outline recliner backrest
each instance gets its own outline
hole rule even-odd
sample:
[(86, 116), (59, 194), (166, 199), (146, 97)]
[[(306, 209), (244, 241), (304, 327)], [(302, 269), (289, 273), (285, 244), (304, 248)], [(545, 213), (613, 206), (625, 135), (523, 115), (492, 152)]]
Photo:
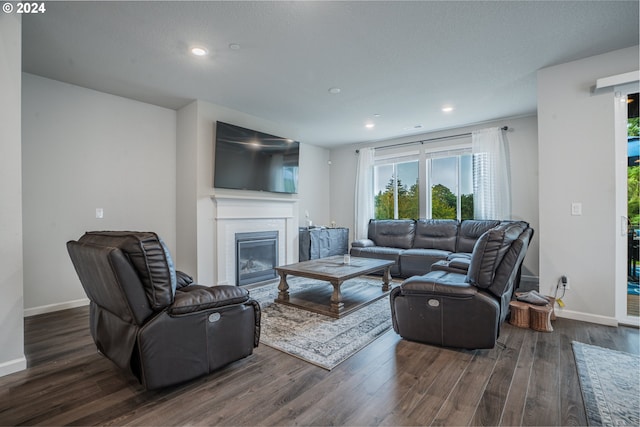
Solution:
[(71, 241), (67, 243), (67, 248), (73, 264), (85, 292), (90, 301), (100, 307), (119, 318), (125, 323), (141, 325), (153, 312), (148, 302), (143, 286), (137, 273), (126, 255), (118, 248), (97, 245), (86, 242)]
[(176, 289), (176, 274), (173, 262), (170, 254), (164, 243), (156, 233), (150, 232), (108, 231), (86, 232), (77, 242), (88, 243), (100, 246), (119, 248), (127, 257), (137, 272), (144, 289), (149, 305), (153, 310), (158, 311), (173, 303)]
[(391, 247), (405, 249), (410, 249), (413, 245), (416, 225), (414, 220), (375, 220), (371, 219), (369, 223), (368, 232), (368, 238), (373, 241), (377, 246), (386, 247)]
[(487, 289), (493, 286), (492, 293), (498, 292), (496, 296), (501, 296), (497, 284), (494, 284), (496, 273), (506, 254), (511, 248), (513, 242), (528, 228), (528, 224), (523, 221), (505, 221), (499, 225), (485, 232), (477, 241), (473, 250), (467, 275), (467, 282), (480, 288)]

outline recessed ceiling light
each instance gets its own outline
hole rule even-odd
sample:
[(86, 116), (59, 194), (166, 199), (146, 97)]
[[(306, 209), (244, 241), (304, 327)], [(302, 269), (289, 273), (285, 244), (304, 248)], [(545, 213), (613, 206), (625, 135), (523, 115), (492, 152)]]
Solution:
[(424, 126), (419, 124), (417, 125), (416, 126), (415, 124), (414, 129), (420, 129)]
[(204, 56), (208, 54), (208, 52), (206, 48), (200, 47), (192, 47), (190, 50), (193, 55), (198, 56)]
[(377, 113), (373, 115), (376, 119), (377, 118), (382, 117), (380, 116), (382, 115)]
[(234, 50), (238, 50), (242, 47), (239, 44), (235, 43), (231, 43), (230, 45), (229, 43), (229, 49)]
[(327, 90), (331, 94), (339, 94), (341, 91), (341, 89), (337, 87), (333, 87)]
[(366, 128), (370, 129), (375, 127), (375, 124), (370, 122), (368, 123), (366, 123), (365, 126)]
[(440, 109), (444, 112), (451, 112), (455, 109), (451, 106), (445, 106)]

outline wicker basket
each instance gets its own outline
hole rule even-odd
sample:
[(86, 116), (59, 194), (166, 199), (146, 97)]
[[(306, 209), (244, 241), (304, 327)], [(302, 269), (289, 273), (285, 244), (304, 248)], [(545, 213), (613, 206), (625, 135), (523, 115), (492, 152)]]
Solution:
[(555, 298), (550, 296), (544, 296), (549, 300), (549, 304), (551, 307), (551, 315), (550, 319), (552, 320), (556, 320), (555, 309)]
[(547, 304), (548, 305), (542, 306), (530, 305), (529, 309), (530, 317), (530, 328), (537, 331), (544, 332), (552, 332), (553, 328), (551, 324), (551, 316), (553, 309), (551, 305)]
[(517, 327), (524, 328), (529, 328), (530, 324), (529, 304), (523, 302), (517, 301), (512, 301), (509, 303), (510, 311), (510, 318), (509, 323)]

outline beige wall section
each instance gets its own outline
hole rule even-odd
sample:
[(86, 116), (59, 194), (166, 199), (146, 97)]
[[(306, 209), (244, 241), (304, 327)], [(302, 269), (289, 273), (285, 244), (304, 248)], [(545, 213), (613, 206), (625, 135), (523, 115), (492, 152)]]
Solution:
[[(539, 273), (539, 249), (537, 235), (538, 227), (538, 173), (537, 150), (537, 122), (535, 116), (518, 118), (507, 118), (493, 122), (426, 134), (417, 135), (369, 144), (352, 145), (331, 150), (331, 216), (340, 225), (354, 229), (354, 209), (357, 156), (354, 150), (368, 146), (381, 146), (470, 132), (477, 129), (498, 126), (509, 126), (507, 137), (510, 151), (512, 183), (512, 213), (514, 219), (527, 220), (536, 231), (524, 263), (523, 274), (526, 280), (536, 281)], [(446, 146), (445, 142), (431, 143), (431, 146)]]
[[(619, 232), (619, 222), (615, 210), (615, 180), (614, 135), (615, 123), (613, 90), (592, 91), (597, 79), (638, 69), (638, 46), (540, 70), (538, 76), (539, 165), (540, 172), (540, 243), (541, 247), (540, 274), (541, 289), (547, 292), (554, 286), (561, 275), (570, 277), (571, 287), (564, 299), (566, 306), (560, 315), (577, 319), (615, 325), (615, 247)], [(582, 204), (582, 216), (571, 216), (571, 205), (574, 201)]]
[[(177, 216), (178, 244), (179, 250), (177, 265), (196, 277), (199, 282), (206, 284), (215, 284), (215, 274), (216, 270), (214, 207), (211, 197), (215, 194), (252, 195), (264, 197), (289, 198), (300, 201), (300, 206), (318, 213), (319, 220), (328, 222), (329, 190), (326, 184), (329, 180), (328, 157), (328, 150), (310, 145), (301, 142), (299, 195), (274, 194), (259, 192), (214, 189), (213, 180), (215, 125), (217, 120), (271, 134), (294, 139), (298, 139), (297, 130), (285, 127), (264, 119), (203, 101), (198, 100), (178, 110), (178, 125), (177, 156), (179, 165), (177, 173), (177, 190), (179, 194), (185, 192), (186, 196), (179, 196), (178, 200), (187, 206), (177, 205)], [(184, 234), (179, 230), (185, 230)]]
[(23, 257), (21, 173), (21, 16), (14, 14), (1, 14), (0, 19), (0, 94), (0, 170), (0, 198), (2, 206), (0, 210), (0, 294), (0, 365), (0, 377), (27, 368), (24, 352), (23, 293)]
[[(23, 73), (23, 96), (22, 122), (24, 258), (24, 305), (29, 314), (35, 314), (39, 310), (50, 311), (86, 302), (86, 297), (71, 263), (65, 247), (66, 241), (79, 238), (87, 230), (147, 230), (157, 232), (166, 242), (171, 251), (175, 254), (176, 206), (176, 111), (167, 109)], [(104, 209), (104, 219), (96, 219), (96, 208)]]

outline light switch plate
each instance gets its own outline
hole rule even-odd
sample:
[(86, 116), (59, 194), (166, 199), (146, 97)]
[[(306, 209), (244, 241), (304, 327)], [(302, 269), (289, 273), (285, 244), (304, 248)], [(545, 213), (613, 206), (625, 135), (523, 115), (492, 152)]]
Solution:
[(573, 202), (571, 205), (571, 215), (575, 216), (579, 216), (582, 215), (582, 203), (578, 202)]

